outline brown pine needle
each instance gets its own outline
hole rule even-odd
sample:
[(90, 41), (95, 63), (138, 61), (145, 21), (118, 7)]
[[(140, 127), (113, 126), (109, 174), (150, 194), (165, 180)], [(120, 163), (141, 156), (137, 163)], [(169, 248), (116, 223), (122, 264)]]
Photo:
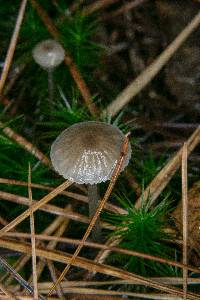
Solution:
[(109, 6), (119, 1), (120, 0), (96, 0), (98, 1), (93, 1), (92, 3), (87, 6), (85, 6), (82, 10), (82, 14), (84, 15), (88, 15), (92, 14), (101, 9), (104, 9)]
[[(62, 216), (57, 216), (53, 222), (45, 229), (44, 228), (43, 234), (45, 235), (49, 235), (53, 234), (56, 230), (58, 230), (63, 222), (64, 218), (65, 219), (67, 218)], [(14, 266), (15, 271), (18, 272), (20, 271), (29, 260), (32, 257), (29, 255), (25, 255), (19, 259)], [(7, 285), (11, 282), (12, 278), (11, 275), (6, 281), (6, 285)], [(37, 241), (36, 245), (39, 246), (39, 241)], [(56, 233), (55, 234), (56, 236)]]
[(158, 57), (154, 62), (150, 65), (131, 83), (122, 91), (112, 103), (108, 105), (108, 106), (103, 112), (103, 114), (107, 114), (111, 116), (114, 116), (128, 103), (153, 79), (183, 43), (190, 35), (200, 24), (200, 11), (177, 37)]
[[(136, 280), (139, 285), (143, 285), (158, 289), (167, 293), (174, 294), (178, 296), (183, 296), (183, 292), (181, 289), (172, 287), (167, 285), (163, 283), (159, 283), (152, 279), (146, 278), (139, 275), (134, 274), (109, 265), (102, 264), (98, 264), (88, 259), (77, 257), (73, 264), (73, 265), (77, 267), (86, 269), (93, 272), (94, 271), (111, 276), (116, 277), (127, 280)], [(59, 251), (51, 251), (44, 249), (40, 248), (36, 248), (36, 252), (37, 256), (66, 264), (69, 264), (72, 256), (70, 254)], [(25, 243), (6, 240), (4, 239), (0, 239), (0, 246), (7, 249), (11, 249), (15, 248), (15, 250), (21, 252), (29, 254), (31, 253), (31, 246), (29, 243)], [(188, 292), (187, 297), (192, 300), (199, 300), (199, 296), (193, 293)]]
[[(50, 214), (62, 216), (76, 221), (86, 223), (88, 224), (90, 220), (89, 218), (72, 210), (66, 210), (57, 206), (49, 204), (45, 204), (38, 208), (41, 210), (50, 213)], [(0, 191), (0, 198), (11, 202), (20, 204), (24, 205), (29, 206), (29, 201), (27, 197), (23, 197), (18, 195), (13, 194), (2, 191)], [(115, 229), (115, 227), (105, 222), (101, 222), (101, 226), (104, 228), (110, 229), (111, 230)], [(34, 204), (37, 204), (38, 202), (39, 201), (33, 200)]]
[[(8, 264), (4, 258), (0, 257), (0, 264), (5, 271), (12, 275), (12, 277), (16, 279), (19, 284), (32, 294), (33, 294), (34, 291), (33, 290), (32, 286), (29, 285), (28, 282), (27, 282), (21, 277), (22, 276), (15, 271), (17, 270), (15, 270)], [(44, 300), (44, 297), (40, 295), (39, 298), (40, 300)]]
[[(84, 203), (88, 203), (88, 196), (85, 196), (85, 195), (72, 192), (62, 191), (60, 194), (82, 202)], [(0, 178), (0, 184), (18, 185), (21, 186), (27, 186), (28, 184), (27, 182), (23, 181), (16, 180), (14, 179)], [(127, 214), (127, 211), (124, 209), (116, 205), (110, 203), (106, 203), (105, 208), (106, 209), (110, 211), (115, 212), (122, 214)], [(40, 184), (31, 183), (31, 188), (34, 188), (39, 189), (52, 191), (55, 188), (53, 187)]]
[(73, 264), (74, 263), (76, 258), (80, 252), (84, 244), (91, 232), (102, 210), (110, 195), (118, 177), (125, 157), (128, 151), (128, 146), (129, 140), (128, 138), (130, 134), (129, 132), (128, 134), (126, 134), (124, 142), (121, 149), (121, 155), (119, 160), (114, 170), (110, 183), (106, 192), (103, 198), (100, 202), (95, 214), (94, 215), (91, 220), (89, 225), (82, 239), (80, 244), (72, 256), (68, 265), (67, 265), (55, 284), (52, 287), (49, 293), (49, 297), (51, 295), (55, 288), (57, 284), (59, 284), (62, 280), (70, 268), (71, 264)]
[[(182, 154), (182, 206), (183, 230), (183, 263), (186, 264), (187, 264), (187, 260), (188, 232), (188, 197), (187, 193), (188, 189), (187, 178), (187, 145), (188, 144), (184, 143)], [(187, 269), (183, 269), (183, 286), (184, 296), (184, 300), (187, 300), (187, 283), (188, 271)]]
[[(197, 268), (174, 261), (160, 257), (159, 257), (144, 253), (126, 249), (118, 247), (107, 245), (96, 243), (86, 241), (84, 244), (84, 247), (96, 248), (97, 249), (107, 250), (128, 255), (143, 258), (155, 261), (166, 264), (185, 269), (184, 268), (196, 273), (200, 274), (200, 270)], [(60, 229), (58, 229), (55, 235), (51, 236), (43, 234), (37, 234), (36, 233), (35, 238), (42, 241), (51, 241), (55, 243), (63, 243), (76, 245), (80, 245), (81, 241), (81, 240), (74, 239), (65, 237), (60, 237), (59, 230)], [(21, 237), (30, 239), (31, 235), (27, 233), (8, 233), (4, 234), (9, 237)], [(45, 248), (52, 251), (55, 247), (50, 246), (53, 245), (49, 243)]]
[(45, 155), (31, 143), (22, 136), (15, 132), (9, 127), (5, 127), (5, 126), (1, 121), (0, 123), (0, 127), (4, 133), (6, 135), (17, 143), (34, 156), (38, 159), (44, 164), (48, 166), (50, 166), (50, 161), (46, 155)]
[(7, 79), (8, 74), (12, 61), (16, 46), (19, 34), (19, 33), (23, 19), (27, 2), (27, 0), (22, 0), (21, 3), (17, 19), (13, 33), (10, 43), (7, 53), (0, 81), (0, 95), (1, 97), (2, 93), (6, 79)]
[(30, 216), (31, 212), (34, 212), (46, 204), (55, 197), (61, 192), (67, 188), (71, 185), (72, 185), (72, 182), (68, 181), (68, 180), (64, 182), (52, 191), (41, 199), (40, 201), (36, 202), (33, 204), (31, 210), (30, 208), (17, 217), (7, 225), (0, 230), (0, 237), (2, 237), (3, 236), (5, 232), (7, 232), (16, 226), (25, 219)]
[[(51, 276), (53, 282), (56, 283), (57, 279), (56, 271), (54, 265), (52, 261), (48, 260), (47, 261), (47, 265), (50, 272)], [(59, 299), (64, 300), (65, 300), (65, 299), (62, 288), (60, 284), (59, 283), (56, 287), (57, 294), (59, 298)]]
[[(151, 196), (151, 203), (153, 203), (167, 185), (173, 176), (180, 166), (181, 165), (182, 149), (182, 147), (167, 163), (161, 170), (154, 178), (144, 191), (142, 196), (138, 198), (135, 204), (135, 208), (139, 208), (141, 203), (142, 199), (146, 200), (150, 194)], [(189, 138), (186, 143), (187, 143), (188, 155), (189, 155), (200, 142), (200, 125), (193, 133)]]
[(114, 18), (121, 14), (123, 14), (133, 9), (142, 4), (146, 1), (148, 0), (135, 0), (124, 4), (119, 8), (108, 14), (104, 14), (101, 18), (102, 21), (109, 20), (112, 18)]
[[(54, 234), (54, 239), (52, 240), (45, 246), (47, 250), (53, 250), (56, 248), (58, 241), (59, 243), (59, 238), (62, 236), (66, 229), (69, 223), (69, 219), (68, 219), (65, 217), (61, 217), (62, 222), (60, 222), (60, 224)], [(45, 262), (42, 260), (40, 260), (37, 265), (37, 272), (38, 280), (41, 275), (43, 271), (45, 266)], [(71, 209), (71, 205), (67, 205), (65, 209), (67, 211)], [(33, 281), (32, 276), (29, 278), (29, 282), (31, 282)], [(36, 238), (36, 235), (35, 236)]]
[(32, 254), (32, 264), (33, 280), (34, 296), (34, 300), (38, 300), (38, 291), (37, 276), (37, 272), (36, 257), (36, 253), (35, 249), (36, 247), (35, 234), (35, 230), (34, 215), (32, 209), (33, 202), (32, 199), (31, 180), (31, 168), (29, 163), (28, 181), (28, 191), (30, 203), (30, 207), (31, 211), (30, 214), (30, 222), (31, 236)]
[[(114, 279), (116, 280), (98, 281), (85, 281), (81, 280), (73, 281), (70, 280), (70, 287), (90, 287), (94, 286), (123, 285), (138, 285), (138, 282), (134, 280), (122, 280)], [(149, 279), (153, 279), (159, 282), (172, 285), (179, 285), (183, 283), (183, 278), (181, 277), (149, 277)], [(40, 290), (45, 294), (48, 292), (51, 285), (51, 282), (42, 282), (38, 284)], [(189, 277), (188, 280), (188, 284), (195, 285), (200, 283), (200, 278)], [(60, 286), (64, 289), (69, 287), (69, 281), (62, 281)]]
[(18, 299), (14, 296), (16, 295), (14, 295), (9, 291), (6, 289), (2, 283), (0, 283), (0, 289), (5, 295), (9, 297), (9, 299), (13, 300), (17, 300)]

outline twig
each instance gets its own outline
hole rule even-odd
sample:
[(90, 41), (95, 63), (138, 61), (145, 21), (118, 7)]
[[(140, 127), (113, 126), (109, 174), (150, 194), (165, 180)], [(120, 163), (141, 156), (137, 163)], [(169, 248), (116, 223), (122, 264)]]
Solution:
[(111, 193), (119, 174), (125, 157), (128, 151), (128, 137), (130, 133), (128, 133), (125, 137), (124, 143), (123, 143), (121, 151), (121, 155), (119, 160), (114, 170), (110, 183), (106, 192), (104, 196), (100, 201), (98, 206), (96, 212), (92, 218), (88, 227), (82, 239), (80, 244), (77, 248), (72, 257), (68, 265), (67, 265), (62, 273), (58, 279), (55, 285), (54, 284), (50, 290), (49, 295), (51, 295), (51, 294), (55, 288), (55, 287), (64, 277), (67, 272), (70, 268), (71, 264), (73, 264), (81, 250), (86, 240), (90, 234), (101, 212)]
[[(142, 196), (138, 198), (135, 204), (135, 208), (139, 208), (141, 203), (142, 199), (146, 200), (150, 194), (151, 198), (151, 203), (153, 203), (167, 185), (181, 164), (182, 151), (182, 147), (169, 161), (151, 182), (144, 191)], [(187, 142), (188, 155), (193, 151), (200, 141), (200, 126), (199, 126), (190, 137), (187, 141), (186, 144)]]
[[(188, 144), (184, 143), (182, 154), (182, 206), (183, 230), (183, 263), (186, 264), (187, 264), (187, 256), (188, 236), (188, 206), (187, 187), (187, 145)], [(188, 271), (189, 270), (185, 269), (183, 271), (183, 286), (184, 296), (184, 300), (187, 300), (187, 283)]]
[(200, 11), (192, 20), (177, 37), (158, 57), (154, 62), (150, 65), (131, 83), (122, 91), (112, 103), (108, 105), (108, 106), (103, 112), (103, 114), (107, 114), (111, 116), (114, 116), (135, 96), (152, 80), (178, 49), (194, 30), (199, 26), (200, 20)]
[[(97, 116), (97, 109), (96, 105), (92, 102), (90, 93), (88, 88), (77, 67), (72, 58), (67, 50), (65, 50), (65, 57), (64, 61), (66, 65), (67, 65), (72, 76), (84, 100), (86, 105), (93, 116)], [(35, 0), (30, 0), (31, 4), (36, 10), (41, 19), (47, 28), (49, 32), (53, 37), (54, 39), (59, 41), (60, 43), (61, 41), (60, 34), (53, 22), (41, 5)]]
[(31, 210), (30, 208), (17, 217), (2, 229), (0, 231), (0, 236), (3, 236), (5, 232), (9, 231), (10, 230), (16, 226), (21, 222), (28, 217), (29, 217), (31, 212), (34, 212), (46, 204), (56, 196), (62, 191), (69, 187), (73, 183), (67, 180), (41, 199), (41, 200), (33, 204)]
[(1, 97), (2, 93), (7, 76), (12, 62), (13, 57), (17, 42), (19, 34), (19, 33), (23, 19), (27, 2), (27, 0), (22, 0), (19, 10), (19, 11), (17, 19), (13, 33), (10, 43), (7, 53), (0, 81), (0, 95)]
[(5, 127), (3, 123), (1, 121), (0, 123), (0, 127), (4, 133), (5, 134), (21, 146), (38, 159), (44, 164), (48, 166), (50, 166), (50, 161), (47, 156), (46, 156), (38, 149), (33, 144), (28, 141), (23, 137), (15, 132), (9, 127)]
[[(168, 286), (164, 284), (156, 282), (155, 280), (151, 280), (135, 274), (134, 273), (130, 273), (124, 270), (114, 267), (107, 265), (101, 264), (97, 264), (90, 260), (83, 258), (77, 257), (73, 264), (75, 266), (86, 269), (93, 272), (93, 271), (98, 272), (112, 276), (127, 280), (137, 280), (138, 284), (147, 286), (164, 291), (165, 292), (179, 296), (183, 296), (183, 291), (180, 289)], [(61, 251), (51, 251), (44, 249), (36, 248), (36, 252), (37, 256), (67, 264), (71, 261), (72, 256), (66, 253), (62, 253)], [(0, 246), (9, 249), (15, 248), (17, 251), (29, 254), (31, 253), (31, 245), (27, 243), (16, 242), (4, 239), (0, 239)], [(193, 293), (188, 292), (187, 299), (195, 300), (199, 300), (199, 296)]]
[(34, 295), (34, 300), (38, 300), (38, 292), (37, 277), (37, 273), (36, 258), (36, 254), (35, 249), (36, 245), (35, 238), (35, 228), (34, 219), (34, 215), (32, 211), (32, 207), (33, 203), (31, 185), (31, 168), (29, 163), (28, 183), (28, 191), (30, 203), (30, 207), (31, 211), (30, 214), (30, 222), (31, 236), (32, 254), (32, 262), (33, 280), (33, 284), (34, 292), (33, 297)]

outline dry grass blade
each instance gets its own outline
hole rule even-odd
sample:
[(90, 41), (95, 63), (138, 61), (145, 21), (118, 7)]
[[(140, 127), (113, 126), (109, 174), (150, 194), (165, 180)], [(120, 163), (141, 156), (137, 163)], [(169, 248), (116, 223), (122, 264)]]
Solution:
[[(73, 264), (75, 266), (85, 269), (89, 270), (91, 272), (95, 271), (104, 274), (111, 276), (120, 278), (126, 280), (135, 280), (139, 285), (143, 285), (158, 289), (167, 293), (173, 294), (179, 296), (183, 296), (183, 291), (180, 289), (168, 286), (162, 283), (159, 283), (154, 280), (151, 280), (135, 274), (122, 270), (118, 268), (107, 265), (94, 263), (93, 261), (83, 258), (77, 257)], [(71, 261), (72, 255), (58, 251), (51, 251), (44, 249), (36, 247), (36, 255), (43, 258), (48, 259), (62, 263), (67, 264)], [(27, 243), (18, 242), (6, 240), (4, 239), (0, 239), (0, 246), (7, 249), (11, 249), (15, 248), (19, 252), (30, 254), (31, 252), (31, 245)], [(188, 299), (195, 300), (199, 299), (199, 296), (194, 293), (188, 292), (187, 297)]]
[[(91, 220), (89, 225), (81, 241), (81, 242), (74, 253), (68, 265), (67, 265), (62, 273), (58, 279), (56, 283), (57, 285), (62, 280), (72, 264), (73, 264), (76, 258), (80, 252), (84, 244), (91, 232), (101, 212), (111, 193), (119, 174), (125, 157), (128, 151), (128, 146), (129, 140), (128, 138), (130, 134), (129, 132), (128, 134), (126, 134), (124, 142), (121, 149), (121, 155), (119, 160), (114, 170), (110, 183), (106, 192), (103, 198), (100, 202), (94, 215)], [(53, 290), (54, 290), (56, 285), (55, 286), (54, 284), (49, 293), (50, 296)]]
[(2, 127), (2, 131), (10, 138), (16, 142), (30, 153), (38, 159), (44, 164), (48, 166), (50, 166), (50, 161), (46, 155), (45, 155), (31, 143), (28, 141), (23, 137), (15, 132), (9, 127), (5, 127), (3, 123), (1, 121), (0, 123), (0, 130)]
[[(134, 207), (139, 208), (143, 197), (144, 200), (146, 200), (150, 194), (151, 196), (151, 202), (153, 203), (167, 185), (173, 176), (180, 166), (181, 165), (182, 149), (183, 151), (182, 147), (170, 160), (162, 169), (147, 187), (144, 192), (142, 196), (138, 198)], [(188, 155), (193, 151), (200, 141), (200, 126), (199, 126), (190, 137), (186, 142), (188, 151)]]
[(5, 232), (9, 231), (10, 230), (16, 226), (25, 219), (30, 216), (31, 212), (34, 212), (40, 208), (51, 200), (61, 192), (67, 188), (73, 183), (67, 180), (48, 194), (45, 196), (39, 201), (33, 204), (31, 210), (30, 208), (17, 217), (2, 229), (0, 231), (0, 236), (3, 236)]
[[(188, 204), (187, 189), (188, 191), (187, 184), (187, 145), (188, 144), (184, 143), (182, 155), (182, 195), (183, 221), (183, 263), (186, 264), (187, 264), (187, 255), (188, 237)], [(183, 282), (184, 300), (188, 299), (187, 298), (187, 283), (188, 271), (189, 270), (185, 269), (183, 271)]]
[[(65, 63), (69, 68), (69, 70), (74, 80), (77, 85), (84, 100), (86, 105), (93, 116), (97, 116), (97, 108), (91, 99), (92, 99), (88, 88), (84, 80), (79, 72), (77, 67), (74, 62), (69, 53), (65, 49), (65, 57), (64, 61)], [(47, 28), (49, 32), (53, 37), (54, 39), (59, 40), (60, 40), (60, 35), (57, 29), (51, 19), (46, 12), (39, 3), (35, 0), (30, 0), (30, 1), (32, 5), (36, 10), (38, 14)]]
[(1, 97), (2, 93), (6, 79), (7, 79), (8, 74), (12, 61), (18, 38), (19, 34), (19, 33), (23, 19), (27, 2), (27, 0), (22, 0), (19, 11), (15, 27), (10, 43), (7, 53), (0, 81), (0, 95)]
[(199, 26), (200, 22), (200, 11), (178, 36), (158, 57), (153, 63), (149, 66), (131, 83), (122, 91), (112, 103), (108, 105), (108, 107), (102, 112), (111, 116), (114, 116), (135, 96), (153, 79), (172, 56), (195, 29)]
[(36, 258), (36, 254), (35, 249), (36, 245), (35, 236), (35, 228), (34, 215), (32, 209), (33, 202), (32, 199), (31, 181), (31, 168), (29, 163), (28, 188), (28, 192), (29, 196), (31, 213), (30, 214), (30, 222), (31, 236), (32, 254), (32, 261), (33, 279), (34, 296), (34, 300), (38, 300), (38, 292), (37, 277), (37, 273)]
[(14, 295), (9, 291), (6, 289), (2, 283), (0, 283), (0, 288), (3, 293), (10, 298), (7, 299), (16, 300), (18, 299), (14, 296), (16, 295)]

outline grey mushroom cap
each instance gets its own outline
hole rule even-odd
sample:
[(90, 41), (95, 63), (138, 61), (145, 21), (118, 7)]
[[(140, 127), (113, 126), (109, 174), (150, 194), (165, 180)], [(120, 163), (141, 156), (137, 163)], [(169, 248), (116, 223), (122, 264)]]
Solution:
[(37, 64), (46, 69), (53, 68), (54, 68), (61, 64), (62, 61), (64, 60), (65, 52), (62, 46), (56, 41), (52, 39), (47, 39), (49, 40), (45, 40), (37, 44), (33, 50), (33, 57)]
[[(125, 136), (118, 128), (112, 125), (101, 122), (87, 121), (88, 122), (83, 122), (72, 125), (61, 133), (52, 144), (50, 155), (53, 167), (56, 171), (66, 179), (81, 184), (95, 184), (109, 180), (120, 157), (120, 152)], [(123, 162), (122, 170), (128, 165), (131, 155), (131, 147), (129, 143), (128, 152)]]

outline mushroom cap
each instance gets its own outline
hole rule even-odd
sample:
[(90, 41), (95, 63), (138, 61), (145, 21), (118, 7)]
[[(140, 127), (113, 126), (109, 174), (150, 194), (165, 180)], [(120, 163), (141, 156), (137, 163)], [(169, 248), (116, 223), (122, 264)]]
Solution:
[(51, 68), (53, 68), (57, 66), (64, 60), (65, 52), (62, 46), (56, 41), (52, 39), (48, 39), (38, 43), (34, 48), (32, 53), (33, 55), (33, 57), (37, 64), (46, 69)]
[[(124, 141), (125, 136), (117, 127), (102, 122), (88, 121), (75, 124), (66, 129), (56, 138), (51, 147), (50, 157), (51, 157), (52, 164), (55, 170), (66, 179), (81, 184), (95, 184), (109, 180), (120, 157), (121, 147)], [(128, 152), (123, 162), (122, 170), (128, 165), (131, 154), (131, 147), (129, 143)]]

